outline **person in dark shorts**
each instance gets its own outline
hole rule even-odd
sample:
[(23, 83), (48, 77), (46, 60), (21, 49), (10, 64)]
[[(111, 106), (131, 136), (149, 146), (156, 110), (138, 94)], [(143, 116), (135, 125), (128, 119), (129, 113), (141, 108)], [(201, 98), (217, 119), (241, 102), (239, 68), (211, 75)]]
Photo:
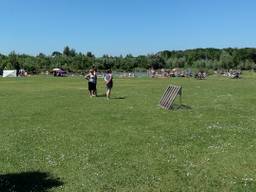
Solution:
[(95, 81), (95, 86), (93, 92), (94, 95), (97, 96), (97, 69), (95, 68), (93, 68), (93, 74), (95, 79), (94, 83)]
[(96, 95), (94, 94), (96, 89), (96, 77), (93, 70), (88, 71), (90, 72), (85, 76), (85, 79), (89, 80), (88, 81), (88, 86), (89, 96), (91, 97)]
[(113, 79), (112, 72), (111, 70), (107, 70), (106, 75), (105, 73), (104, 79), (106, 87), (106, 95), (107, 99), (109, 99), (111, 94), (111, 91), (113, 87)]

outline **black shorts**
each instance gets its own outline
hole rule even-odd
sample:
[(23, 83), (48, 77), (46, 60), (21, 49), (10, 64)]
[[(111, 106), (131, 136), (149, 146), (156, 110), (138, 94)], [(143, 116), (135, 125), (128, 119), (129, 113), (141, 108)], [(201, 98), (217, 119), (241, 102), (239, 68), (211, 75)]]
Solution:
[(113, 85), (113, 83), (108, 83), (110, 84), (106, 84), (106, 88), (108, 89), (112, 89)]
[(96, 90), (96, 84), (91, 82), (88, 82), (88, 90), (91, 91)]

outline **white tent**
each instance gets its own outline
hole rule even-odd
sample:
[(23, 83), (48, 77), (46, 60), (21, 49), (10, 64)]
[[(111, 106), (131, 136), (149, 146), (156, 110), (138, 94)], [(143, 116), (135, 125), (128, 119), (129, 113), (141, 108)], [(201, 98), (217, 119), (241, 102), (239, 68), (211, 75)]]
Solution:
[(3, 70), (3, 77), (17, 77), (17, 75), (16, 70)]
[(58, 68), (53, 68), (52, 71), (60, 71), (62, 69)]

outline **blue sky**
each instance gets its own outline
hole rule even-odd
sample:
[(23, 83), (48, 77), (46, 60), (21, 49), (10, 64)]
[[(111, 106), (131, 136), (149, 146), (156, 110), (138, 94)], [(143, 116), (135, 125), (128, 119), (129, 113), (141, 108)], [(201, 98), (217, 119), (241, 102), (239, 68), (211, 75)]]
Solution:
[(174, 50), (213, 47), (217, 48), (232, 47), (256, 47), (256, 0), (0, 0), (0, 53), (7, 54), (12, 51), (34, 55), (41, 53), (50, 54), (54, 51), (61, 51), (67, 45), (79, 52), (85, 52), (90, 51), (99, 57), (103, 54), (117, 55), (124, 54), (122, 55), (130, 54), (137, 55), (154, 53), (163, 50)]

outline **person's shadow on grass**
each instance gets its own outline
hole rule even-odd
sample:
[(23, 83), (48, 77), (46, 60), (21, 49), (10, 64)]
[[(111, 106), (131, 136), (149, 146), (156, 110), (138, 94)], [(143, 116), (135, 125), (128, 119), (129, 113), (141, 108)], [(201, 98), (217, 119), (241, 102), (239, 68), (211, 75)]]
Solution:
[(57, 178), (53, 178), (49, 173), (41, 172), (25, 172), (21, 173), (17, 173), (0, 175), (0, 192), (11, 192), (9, 191), (16, 192), (46, 192), (53, 188), (58, 187), (63, 185), (64, 183)]
[(122, 100), (127, 98), (125, 97), (110, 97), (110, 99), (117, 99)]
[[(122, 100), (127, 98), (123, 96), (121, 97), (110, 97), (110, 99), (117, 99)], [(106, 97), (106, 94), (100, 94), (98, 95), (96, 96), (98, 97)]]

